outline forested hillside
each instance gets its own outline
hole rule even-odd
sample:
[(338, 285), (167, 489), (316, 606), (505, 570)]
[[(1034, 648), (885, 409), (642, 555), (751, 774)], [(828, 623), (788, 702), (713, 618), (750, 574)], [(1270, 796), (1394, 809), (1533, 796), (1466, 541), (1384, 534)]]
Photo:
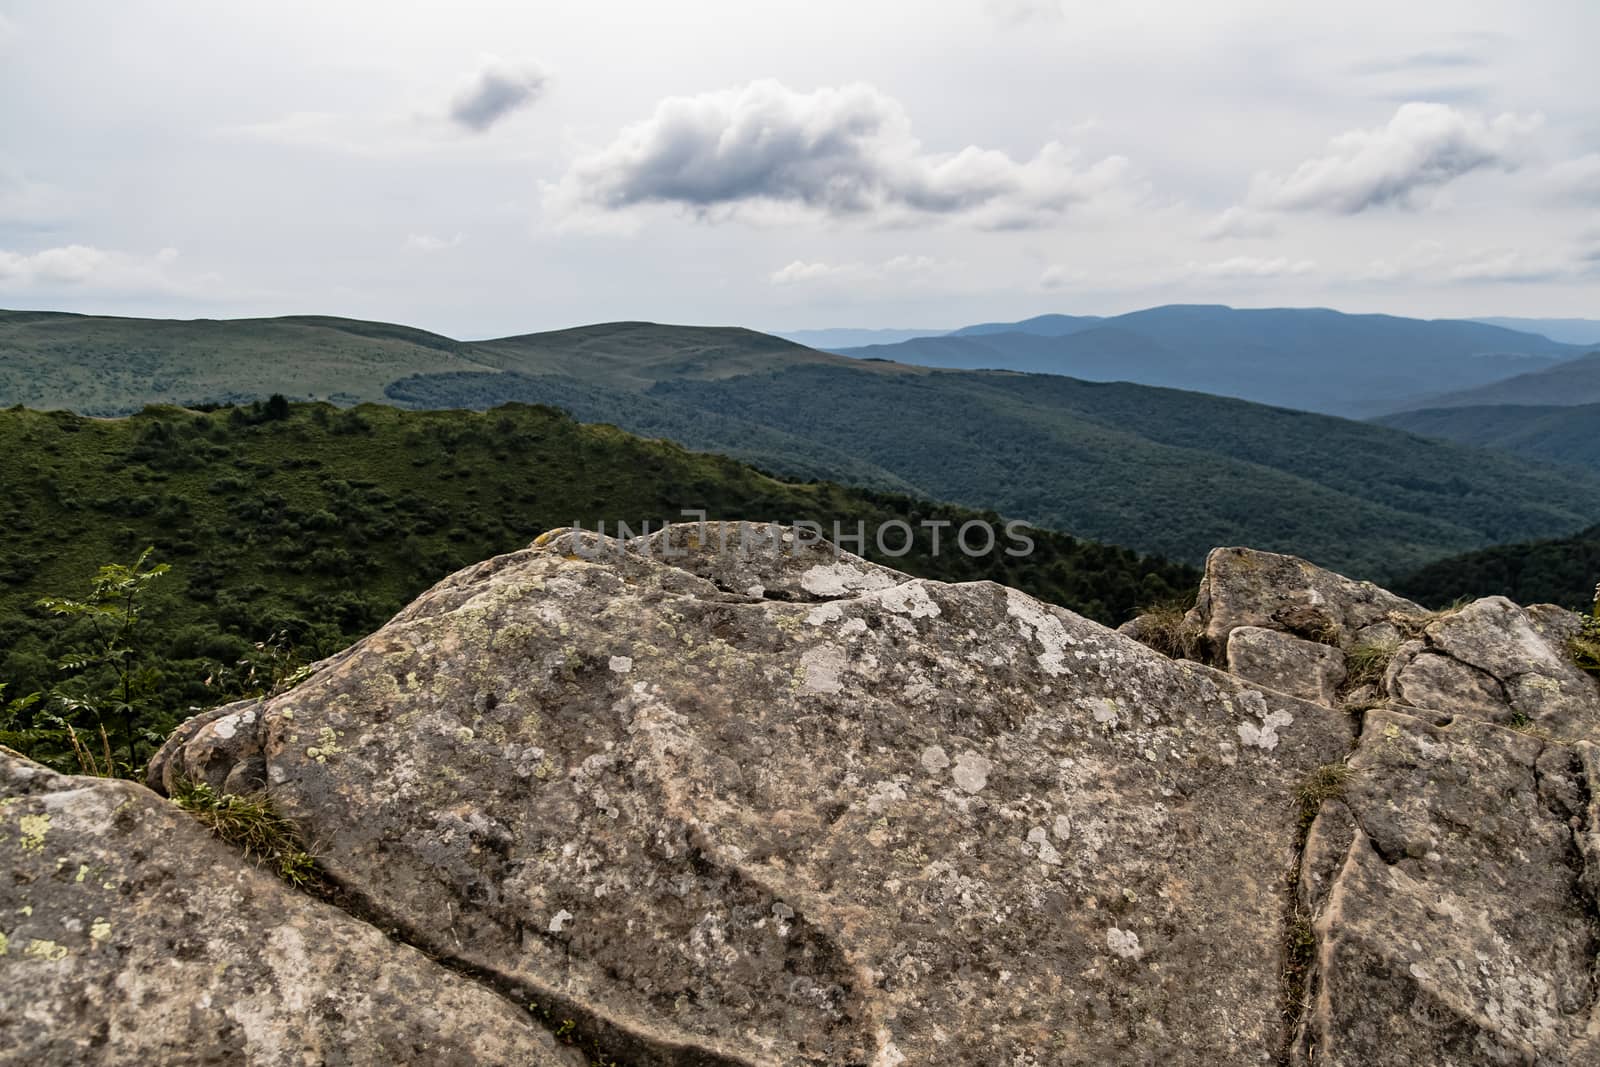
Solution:
[(1490, 448), (1537, 460), (1600, 470), (1600, 403), (1562, 405), (1492, 405), (1426, 409), (1389, 416), (1374, 421), (1386, 426), (1475, 447)]
[(1596, 583), (1600, 581), (1600, 525), (1565, 538), (1498, 546), (1438, 561), (1396, 581), (1394, 590), (1429, 606), (1442, 607), (1463, 597), (1502, 595), (1522, 604), (1553, 603), (1587, 613), (1593, 604)]
[[(92, 623), (63, 621), (35, 605), (45, 595), (82, 597), (101, 563), (131, 563), (147, 545), (172, 571), (151, 587), (149, 665), (160, 677), (161, 715), (144, 724), (158, 734), (195, 706), (210, 706), (231, 695), (238, 661), (260, 654), (255, 642), (300, 657), (324, 655), (373, 630), (419, 592), (456, 568), (523, 545), (559, 525), (682, 521), (681, 510), (701, 508), (713, 518), (876, 526), (888, 520), (966, 522), (978, 513), (879, 492), (779, 481), (731, 460), (637, 438), (611, 427), (581, 425), (552, 408), (510, 407), (483, 414), (271, 403), (205, 412), (156, 407), (128, 419), (108, 420), (16, 409), (0, 412), (0, 479), (8, 490), (0, 506), (0, 679), (12, 697), (53, 684), (61, 658), (81, 646)], [(1141, 605), (1191, 594), (1199, 576), (1192, 568), (1053, 533), (1036, 532), (1032, 555), (970, 557), (946, 544), (936, 556), (924, 536), (909, 556), (890, 560), (869, 543), (867, 553), (912, 573), (949, 580), (989, 579), (1024, 589), (1104, 622), (1118, 623)]]

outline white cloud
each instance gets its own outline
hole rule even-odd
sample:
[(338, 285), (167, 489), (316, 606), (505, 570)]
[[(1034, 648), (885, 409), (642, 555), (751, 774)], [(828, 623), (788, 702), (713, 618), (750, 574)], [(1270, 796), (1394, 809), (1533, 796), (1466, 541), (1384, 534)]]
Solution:
[(1402, 105), (1386, 125), (1377, 129), (1349, 131), (1332, 139), (1326, 154), (1303, 162), (1286, 176), (1259, 173), (1252, 183), (1246, 204), (1259, 209), (1353, 214), (1379, 206), (1413, 207), (1420, 191), (1437, 188), (1467, 174), (1484, 169), (1514, 170), (1524, 158), (1526, 137), (1542, 123), (1542, 116), (1503, 115), (1490, 119), (1441, 104), (1412, 102)]
[(1219, 240), (1231, 238), (1262, 238), (1274, 236), (1277, 231), (1277, 224), (1269, 214), (1239, 206), (1234, 206), (1227, 209), (1205, 227), (1201, 236), (1206, 240)]
[(843, 281), (861, 282), (893, 279), (907, 284), (918, 279), (928, 279), (946, 272), (953, 265), (927, 256), (900, 255), (878, 263), (851, 262), (834, 264), (818, 261), (795, 260), (771, 274), (769, 279), (772, 284), (781, 286), (822, 282)]
[(1271, 258), (1244, 256), (1237, 256), (1221, 260), (1201, 263), (1191, 263), (1189, 267), (1190, 273), (1198, 276), (1223, 279), (1267, 278), (1305, 275), (1316, 270), (1316, 264), (1313, 260), (1284, 257)]
[(477, 70), (464, 77), (448, 108), (448, 116), (452, 122), (473, 132), (483, 132), (516, 111), (533, 103), (543, 94), (548, 78), (542, 68), (530, 62), (510, 63), (492, 55), (485, 55)]
[(212, 275), (188, 278), (178, 276), (174, 269), (180, 255), (176, 249), (166, 248), (148, 256), (105, 250), (91, 246), (72, 244), (29, 253), (0, 250), (0, 290), (40, 290), (84, 289), (104, 292), (194, 295), (216, 280)]
[(1020, 25), (1043, 22), (1060, 22), (1065, 19), (1064, 0), (984, 0), (984, 7), (990, 16), (1008, 25)]
[(1503, 246), (1481, 246), (1469, 248), (1452, 248), (1433, 240), (1419, 241), (1394, 258), (1374, 260), (1356, 276), (1356, 280), (1388, 283), (1399, 281), (1435, 284), (1460, 283), (1495, 283), (1518, 284), (1576, 281), (1600, 274), (1600, 227), (1581, 232), (1564, 247), (1533, 250)]
[(67, 212), (67, 198), (63, 192), (52, 186), (33, 180), (23, 172), (0, 167), (0, 224), (40, 225), (59, 221)]
[(869, 84), (854, 84), (802, 94), (768, 79), (741, 88), (663, 100), (650, 118), (624, 128), (609, 146), (578, 158), (559, 183), (546, 189), (547, 205), (566, 220), (649, 205), (674, 205), (705, 219), (783, 214), (840, 219), (864, 217), (883, 224), (944, 216), (987, 229), (1020, 229), (1045, 225), (1072, 209), (1129, 194), (1128, 162), (1115, 156), (1083, 168), (1072, 151), (1058, 142), (1047, 142), (1030, 160), (1018, 161), (1001, 151), (970, 146), (954, 153), (928, 153), (914, 136), (904, 107)]
[(1600, 153), (1591, 153), (1576, 159), (1563, 162), (1551, 168), (1546, 179), (1548, 186), (1559, 196), (1565, 199), (1587, 202), (1600, 203)]
[(443, 238), (430, 234), (410, 233), (405, 240), (405, 247), (409, 249), (424, 252), (436, 252), (459, 247), (465, 240), (464, 235), (458, 232), (449, 238)]

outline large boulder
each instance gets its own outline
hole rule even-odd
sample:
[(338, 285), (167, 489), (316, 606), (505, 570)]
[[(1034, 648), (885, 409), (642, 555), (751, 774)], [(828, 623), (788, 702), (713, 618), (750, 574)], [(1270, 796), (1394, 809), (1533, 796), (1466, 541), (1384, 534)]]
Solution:
[(569, 532), (454, 575), (289, 693), (211, 715), (178, 734), (151, 766), (151, 784), (257, 782), (318, 846), (327, 876), (395, 936), (464, 971), (551, 1007), (623, 1064), (776, 1065), (1270, 1064), (1290, 1048), (1284, 974), (1305, 781), (1347, 755), (1352, 731), (1344, 714), (1194, 663), (1176, 662), (1084, 619), (995, 584), (919, 581), (774, 528), (682, 527), (619, 547)]
[(173, 804), (131, 782), (64, 776), (0, 749), (0, 1061), (45, 1064), (281, 1065), (506, 1064), (579, 1066), (589, 1061), (554, 1041), (539, 1020), (493, 985), (465, 978), (329, 904), (313, 899), (245, 861)]

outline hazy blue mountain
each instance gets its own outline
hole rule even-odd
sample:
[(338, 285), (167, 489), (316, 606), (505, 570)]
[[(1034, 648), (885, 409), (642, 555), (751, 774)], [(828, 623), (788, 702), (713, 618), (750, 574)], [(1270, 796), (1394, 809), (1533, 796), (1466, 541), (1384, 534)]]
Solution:
[(1423, 398), (1447, 389), (1467, 389), (1548, 367), (1581, 354), (1581, 349), (1536, 335), (1465, 320), (1422, 320), (1379, 315), (1350, 315), (1326, 309), (1239, 309), (1210, 305), (1171, 305), (1108, 318), (1046, 316), (1010, 324), (985, 324), (942, 337), (848, 349), (845, 354), (956, 369), (1005, 369), (1187, 389), (1330, 414), (1366, 416), (1419, 407)]
[(1600, 320), (1576, 318), (1544, 318), (1490, 317), (1473, 319), (1475, 321), (1541, 335), (1562, 343), (1586, 346), (1600, 345)]
[(1406, 430), (1420, 435), (1446, 439), (1473, 446), (1497, 449), (1536, 459), (1600, 469), (1600, 403), (1563, 406), (1495, 405), (1424, 409), (1382, 417), (1374, 421), (1389, 427)]
[(948, 332), (952, 336), (967, 336), (1008, 333), (1021, 333), (1045, 336), (1064, 336), (1087, 329), (1106, 320), (1101, 316), (1074, 316), (1059, 314), (1046, 314), (1015, 322), (997, 322), (972, 325)]
[(1409, 410), (1453, 407), (1515, 405), (1537, 405), (1564, 406), (1600, 403), (1600, 350), (1534, 371), (1477, 387), (1420, 398)]
[(853, 328), (827, 328), (787, 331), (771, 331), (774, 335), (809, 347), (830, 351), (841, 348), (856, 347), (878, 344), (892, 344), (920, 337), (937, 336), (947, 332), (940, 329)]

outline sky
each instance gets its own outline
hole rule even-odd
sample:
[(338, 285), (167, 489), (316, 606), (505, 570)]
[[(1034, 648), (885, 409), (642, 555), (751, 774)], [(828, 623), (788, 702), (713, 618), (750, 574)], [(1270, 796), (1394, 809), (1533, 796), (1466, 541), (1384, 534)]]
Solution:
[(1048, 313), (1109, 314), (1173, 302), (1312, 307), (1433, 317), (1509, 315), (1600, 317), (1600, 5), (1590, 0), (1349, 0), (1333, 6), (1262, 0), (742, 0), (481, 2), (127, 0), (0, 0), (0, 306), (180, 318), (314, 313), (397, 321), (471, 339), (625, 318), (788, 330), (827, 327), (941, 328)]

